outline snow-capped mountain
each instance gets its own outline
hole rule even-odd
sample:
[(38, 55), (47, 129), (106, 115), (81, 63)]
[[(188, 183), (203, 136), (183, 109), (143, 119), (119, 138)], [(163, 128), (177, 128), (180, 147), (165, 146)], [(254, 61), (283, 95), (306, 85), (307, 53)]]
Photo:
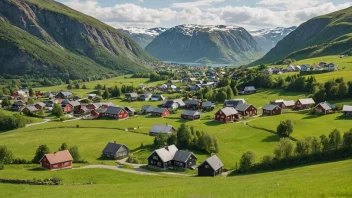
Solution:
[(269, 52), (270, 50), (276, 46), (276, 44), (293, 31), (298, 27), (293, 26), (293, 27), (286, 28), (282, 27), (278, 27), (274, 29), (264, 29), (253, 31), (249, 31), (249, 32), (254, 38), (257, 42), (262, 48), (265, 53)]
[(120, 30), (127, 34), (133, 39), (143, 48), (144, 48), (155, 38), (160, 34), (167, 30), (166, 28), (162, 28), (160, 27), (148, 29), (143, 28), (131, 27), (127, 27)]
[(199, 25), (188, 24), (172, 27), (155, 38), (145, 49), (148, 53), (157, 58), (164, 61), (171, 61), (193, 63), (229, 64), (238, 65), (246, 64), (261, 57), (264, 54), (260, 47), (250, 34), (245, 29), (241, 27), (221, 25)]

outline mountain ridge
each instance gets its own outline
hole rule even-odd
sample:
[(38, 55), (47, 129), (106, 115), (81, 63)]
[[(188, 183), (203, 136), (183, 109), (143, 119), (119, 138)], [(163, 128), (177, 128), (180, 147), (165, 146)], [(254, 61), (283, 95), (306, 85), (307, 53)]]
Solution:
[(150, 43), (159, 35), (167, 30), (167, 28), (158, 27), (154, 28), (147, 29), (145, 28), (127, 27), (120, 29), (119, 30), (127, 34), (143, 48), (143, 49)]

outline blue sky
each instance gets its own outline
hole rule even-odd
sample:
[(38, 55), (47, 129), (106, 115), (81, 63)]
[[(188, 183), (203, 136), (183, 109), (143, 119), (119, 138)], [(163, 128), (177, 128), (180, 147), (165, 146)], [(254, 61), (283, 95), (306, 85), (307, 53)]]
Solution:
[(235, 25), (244, 27), (250, 30), (267, 28), (296, 26), (316, 16), (332, 12), (352, 6), (352, 2), (345, 0), (57, 0), (76, 10), (92, 16), (108, 24), (117, 28), (126, 27), (143, 27), (147, 28), (156, 27), (172, 27), (178, 25), (183, 24), (224, 25)]

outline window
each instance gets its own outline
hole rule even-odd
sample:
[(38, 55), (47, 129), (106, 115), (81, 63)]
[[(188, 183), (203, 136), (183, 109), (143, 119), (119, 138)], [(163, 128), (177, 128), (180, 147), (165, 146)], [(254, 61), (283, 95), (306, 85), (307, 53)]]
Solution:
[(56, 164), (57, 165), (53, 165), (53, 168), (58, 168), (58, 165)]
[(153, 158), (154, 160), (158, 160), (158, 156), (154, 155), (156, 156), (153, 156)]
[(161, 167), (161, 163), (159, 162), (157, 162), (157, 166), (160, 167)]
[(205, 165), (205, 169), (206, 167), (208, 170), (209, 166), (210, 165)]

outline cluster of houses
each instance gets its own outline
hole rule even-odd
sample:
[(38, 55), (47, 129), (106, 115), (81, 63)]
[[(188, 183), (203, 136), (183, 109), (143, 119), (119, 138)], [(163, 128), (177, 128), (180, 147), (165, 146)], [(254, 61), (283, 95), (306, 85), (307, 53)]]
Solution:
[(331, 63), (321, 62), (318, 64), (311, 65), (307, 64), (299, 65), (293, 66), (295, 65), (289, 65), (285, 68), (269, 68), (264, 70), (264, 73), (269, 75), (274, 74), (280, 74), (288, 72), (299, 72), (318, 71), (330, 71), (328, 72), (338, 71), (339, 67), (337, 64)]

